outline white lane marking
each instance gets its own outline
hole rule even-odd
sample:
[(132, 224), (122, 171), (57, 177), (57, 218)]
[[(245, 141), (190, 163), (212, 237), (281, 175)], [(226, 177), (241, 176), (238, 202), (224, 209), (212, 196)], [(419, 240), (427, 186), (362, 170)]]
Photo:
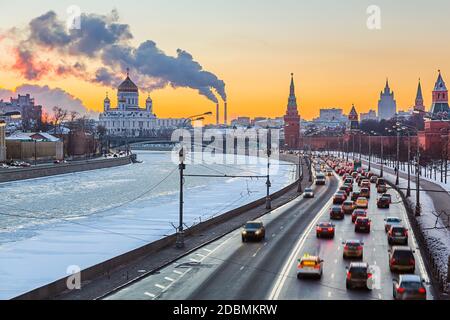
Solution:
[(272, 237), (275, 237), (276, 235), (277, 234), (272, 234)]
[(265, 241), (264, 246), (267, 246), (268, 243), (266, 242)]
[(335, 274), (333, 272), (331, 275), (331, 279), (334, 279)]
[(330, 290), (328, 293), (328, 298), (330, 298), (332, 294)]
[(201, 261), (195, 260), (197, 259), (190, 258), (191, 263), (192, 262), (198, 263)]
[(376, 250), (376, 248), (373, 248), (374, 253)]
[(277, 300), (280, 294), (286, 280), (288, 276), (288, 272), (293, 266), (295, 262), (295, 257), (304, 245), (306, 241), (308, 236), (312, 231), (314, 227), (323, 214), (327, 211), (333, 200), (332, 201), (332, 197), (325, 205), (322, 209), (310, 223), (302, 235), (297, 242), (285, 264), (282, 269), (269, 296), (268, 300)]
[(374, 265), (377, 265), (377, 263), (378, 262), (374, 261)]
[(198, 253), (195, 254), (202, 258), (205, 258), (206, 256), (202, 254)]
[(161, 289), (165, 289), (166, 287), (162, 285), (158, 284), (155, 284), (155, 286)]
[(262, 247), (258, 248), (257, 250), (253, 255), (253, 257), (257, 257), (256, 256), (262, 248)]
[(173, 272), (179, 275), (182, 275), (183, 273), (177, 270), (173, 270)]
[(284, 228), (284, 226), (282, 226), (281, 225), (280, 230), (283, 230)]
[(243, 266), (240, 268), (241, 272), (244, 268), (244, 266)]
[(378, 298), (381, 300), (382, 299), (382, 295), (380, 294), (378, 294)]
[(175, 280), (169, 277), (165, 277), (164, 279), (169, 281), (172, 282)]
[(334, 263), (337, 264), (338, 262), (337, 258), (336, 260), (335, 258)]
[(203, 250), (210, 253), (211, 252), (213, 251), (211, 250), (206, 248), (202, 248), (202, 250)]
[(153, 294), (148, 292), (145, 292), (144, 294), (152, 298), (155, 298), (157, 296)]

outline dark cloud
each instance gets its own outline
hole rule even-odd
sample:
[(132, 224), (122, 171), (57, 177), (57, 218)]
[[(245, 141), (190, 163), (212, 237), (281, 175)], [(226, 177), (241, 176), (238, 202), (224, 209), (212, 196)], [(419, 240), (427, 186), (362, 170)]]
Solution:
[[(226, 101), (225, 83), (212, 73), (203, 69), (199, 62), (195, 61), (192, 55), (186, 51), (178, 49), (175, 56), (171, 56), (159, 49), (154, 41), (146, 40), (137, 47), (130, 46), (129, 41), (132, 37), (129, 25), (119, 23), (117, 10), (108, 15), (82, 14), (81, 19), (81, 26), (80, 30), (67, 31), (65, 24), (59, 20), (52, 10), (30, 21), (28, 37), (24, 42), (30, 48), (38, 47), (32, 52), (38, 52), (40, 47), (57, 50), (61, 54), (66, 54), (73, 57), (93, 59), (97, 62), (101, 62), (105, 65), (98, 69), (94, 75), (86, 75), (86, 72), (73, 75), (83, 77), (89, 81), (96, 81), (104, 85), (113, 86), (117, 85), (118, 77), (123, 78), (123, 74), (129, 67), (133, 73), (133, 77), (142, 88), (149, 90), (170, 85), (174, 87), (187, 87), (197, 91), (212, 101), (217, 102), (216, 94)], [(20, 69), (27, 79), (35, 79), (46, 70), (35, 64), (28, 64), (21, 58)], [(56, 73), (69, 71), (73, 66), (66, 68), (59, 65), (56, 69)], [(33, 62), (33, 56), (28, 60)], [(28, 54), (33, 51), (23, 52)]]
[(42, 86), (27, 84), (25, 84), (18, 87), (13, 91), (0, 88), (0, 98), (8, 102), (10, 97), (15, 97), (19, 94), (23, 95), (28, 94), (35, 98), (36, 104), (42, 105), (45, 111), (50, 114), (54, 106), (58, 106), (69, 111), (75, 111), (82, 115), (88, 115), (93, 116), (96, 114), (91, 111), (89, 111), (82, 101), (64, 90), (59, 88), (51, 88), (47, 86)]

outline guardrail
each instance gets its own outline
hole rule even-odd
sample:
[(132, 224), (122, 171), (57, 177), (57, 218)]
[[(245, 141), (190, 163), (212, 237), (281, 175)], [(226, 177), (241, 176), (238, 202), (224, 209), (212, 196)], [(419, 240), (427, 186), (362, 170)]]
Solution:
[(423, 255), (426, 258), (428, 269), (432, 277), (432, 282), (435, 288), (439, 289), (439, 294), (448, 293), (447, 275), (443, 274), (440, 269), (437, 262), (435, 257), (430, 249), (429, 245), (424, 233), (415, 215), (415, 211), (414, 206), (412, 202), (408, 200), (402, 189), (399, 188), (394, 184), (387, 180), (386, 179), (386, 183), (393, 189), (397, 191), (400, 195), (405, 206), (410, 223), (420, 247)]

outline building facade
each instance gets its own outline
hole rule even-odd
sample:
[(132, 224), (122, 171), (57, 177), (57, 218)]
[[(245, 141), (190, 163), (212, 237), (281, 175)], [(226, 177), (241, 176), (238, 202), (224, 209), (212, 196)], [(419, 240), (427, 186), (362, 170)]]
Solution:
[(394, 98), (394, 92), (390, 90), (389, 84), (387, 79), (386, 81), (386, 85), (384, 89), (385, 90), (380, 93), (380, 99), (378, 103), (378, 116), (379, 120), (388, 120), (395, 117), (397, 110), (396, 100)]
[(373, 120), (377, 120), (378, 118), (375, 110), (370, 110), (366, 113), (361, 113), (360, 116), (360, 120), (363, 121)]
[(99, 124), (106, 128), (107, 135), (116, 136), (141, 137), (147, 137), (154, 136), (159, 130), (168, 129), (175, 129), (184, 125), (190, 124), (189, 120), (181, 118), (158, 118), (153, 110), (153, 102), (149, 95), (146, 101), (145, 109), (139, 106), (139, 92), (138, 88), (130, 78), (127, 72), (127, 77), (119, 86), (117, 92), (117, 105), (114, 109), (108, 96), (104, 100), (104, 112), (99, 115)]
[(290, 94), (288, 100), (287, 110), (284, 119), (284, 136), (286, 147), (290, 149), (296, 149), (301, 147), (300, 134), (300, 118), (297, 107), (297, 101), (295, 93), (295, 87), (294, 83), (293, 74), (291, 74)]
[(30, 94), (22, 95), (19, 94), (17, 98), (13, 98), (11, 97), (9, 102), (6, 102), (0, 99), (0, 114), (3, 114), (13, 112), (18, 112), (22, 115), (17, 118), (11, 118), (5, 119), (7, 126), (7, 131), (26, 130), (26, 131), (36, 129), (40, 127), (42, 123), (42, 105), (35, 105), (35, 99), (30, 96)]

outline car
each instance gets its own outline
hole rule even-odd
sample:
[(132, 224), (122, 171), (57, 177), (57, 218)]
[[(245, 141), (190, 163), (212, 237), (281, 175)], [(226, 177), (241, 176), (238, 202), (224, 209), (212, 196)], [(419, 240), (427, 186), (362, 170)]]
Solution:
[(312, 188), (306, 188), (304, 191), (303, 198), (314, 198), (315, 196), (314, 192)]
[(364, 197), (362, 197), (360, 196), (356, 201), (355, 203), (357, 208), (368, 209), (368, 199)]
[(372, 279), (372, 274), (369, 269), (369, 264), (362, 262), (357, 263), (353, 262), (347, 268), (346, 287), (347, 289), (362, 288), (369, 290), (372, 289), (368, 282)]
[(377, 208), (387, 208), (387, 210), (390, 206), (390, 199), (387, 197), (382, 196), (377, 199)]
[(342, 210), (341, 206), (332, 206), (334, 207), (330, 208), (330, 219), (334, 220), (339, 219), (341, 220), (344, 219), (344, 212)]
[(398, 244), (408, 245), (408, 232), (407, 228), (401, 225), (392, 225), (389, 230), (388, 233), (388, 241), (389, 245)]
[(369, 199), (370, 197), (370, 189), (366, 188), (367, 187), (362, 187), (360, 190), (360, 197), (363, 197)]
[(342, 187), (345, 187), (346, 188), (345, 191), (347, 194), (347, 195), (351, 195), (350, 194), (353, 190), (353, 184), (349, 184), (345, 183)]
[(339, 189), (338, 191), (340, 191), (344, 193), (345, 193), (345, 194), (347, 197), (349, 193), (348, 192), (348, 187), (346, 185), (342, 185)]
[(389, 265), (391, 272), (404, 272), (413, 274), (415, 271), (415, 262), (414, 251), (410, 247), (406, 246), (394, 246), (389, 252)]
[(376, 182), (376, 187), (378, 187), (380, 185), (386, 185), (386, 182), (384, 178), (378, 178)]
[(381, 184), (377, 186), (377, 192), (381, 194), (383, 194), (387, 192), (387, 186), (385, 184)]
[(309, 277), (314, 276), (318, 278), (321, 278), (323, 273), (323, 265), (324, 261), (318, 256), (314, 256), (306, 254), (300, 259), (298, 259), (297, 274), (297, 278), (299, 279), (303, 277)]
[(396, 225), (400, 225), (402, 221), (403, 220), (397, 217), (389, 217), (385, 219), (384, 218), (385, 224), (385, 232), (388, 232), (390, 230), (391, 226)]
[(383, 196), (382, 197), (388, 198), (389, 202), (389, 204), (392, 204), (392, 198), (391, 194), (385, 193), (381, 195)]
[(360, 187), (362, 188), (366, 188), (370, 190), (369, 191), (370, 193), (371, 185), (370, 180), (364, 179), (366, 180), (362, 180)]
[(353, 178), (351, 176), (347, 176), (344, 181), (344, 184), (347, 184), (352, 185), (353, 183)]
[(340, 194), (339, 192), (335, 194), (333, 198), (333, 204), (342, 204), (346, 199), (346, 198), (345, 194), (341, 193)]
[(366, 233), (370, 233), (371, 227), (371, 220), (367, 217), (357, 217), (356, 221), (355, 222), (355, 232), (358, 233), (362, 232)]
[(367, 213), (365, 209), (355, 209), (352, 214), (352, 223), (355, 223), (357, 218), (360, 217), (367, 217)]
[(342, 210), (344, 213), (345, 214), (352, 214), (355, 208), (355, 206), (354, 202), (350, 200), (346, 200), (342, 205)]
[(354, 191), (352, 194), (351, 199), (352, 201), (356, 201), (360, 196), (360, 192), (358, 191)]
[(327, 169), (326, 174), (328, 176), (333, 176), (333, 171), (331, 169)]
[(374, 184), (377, 182), (378, 177), (374, 175), (373, 174), (370, 178), (370, 182)]
[(243, 229), (241, 233), (242, 237), (242, 241), (245, 242), (249, 240), (261, 241), (265, 239), (265, 228), (263, 222), (255, 221), (250, 221), (245, 224)]
[(425, 282), (420, 276), (411, 274), (405, 275), (400, 275), (398, 279), (393, 279), (393, 298), (396, 300), (426, 300), (427, 295), (427, 291), (424, 285)]
[(352, 258), (356, 258), (363, 259), (363, 247), (364, 243), (362, 241), (358, 240), (348, 240), (344, 242), (341, 243), (344, 245), (343, 250), (343, 259)]
[(333, 223), (329, 222), (322, 222), (318, 224), (317, 225), (316, 230), (316, 234), (317, 238), (334, 238), (335, 234), (335, 226)]
[(324, 174), (322, 173), (317, 173), (316, 176), (315, 184), (318, 185), (325, 185), (326, 183), (326, 178)]

